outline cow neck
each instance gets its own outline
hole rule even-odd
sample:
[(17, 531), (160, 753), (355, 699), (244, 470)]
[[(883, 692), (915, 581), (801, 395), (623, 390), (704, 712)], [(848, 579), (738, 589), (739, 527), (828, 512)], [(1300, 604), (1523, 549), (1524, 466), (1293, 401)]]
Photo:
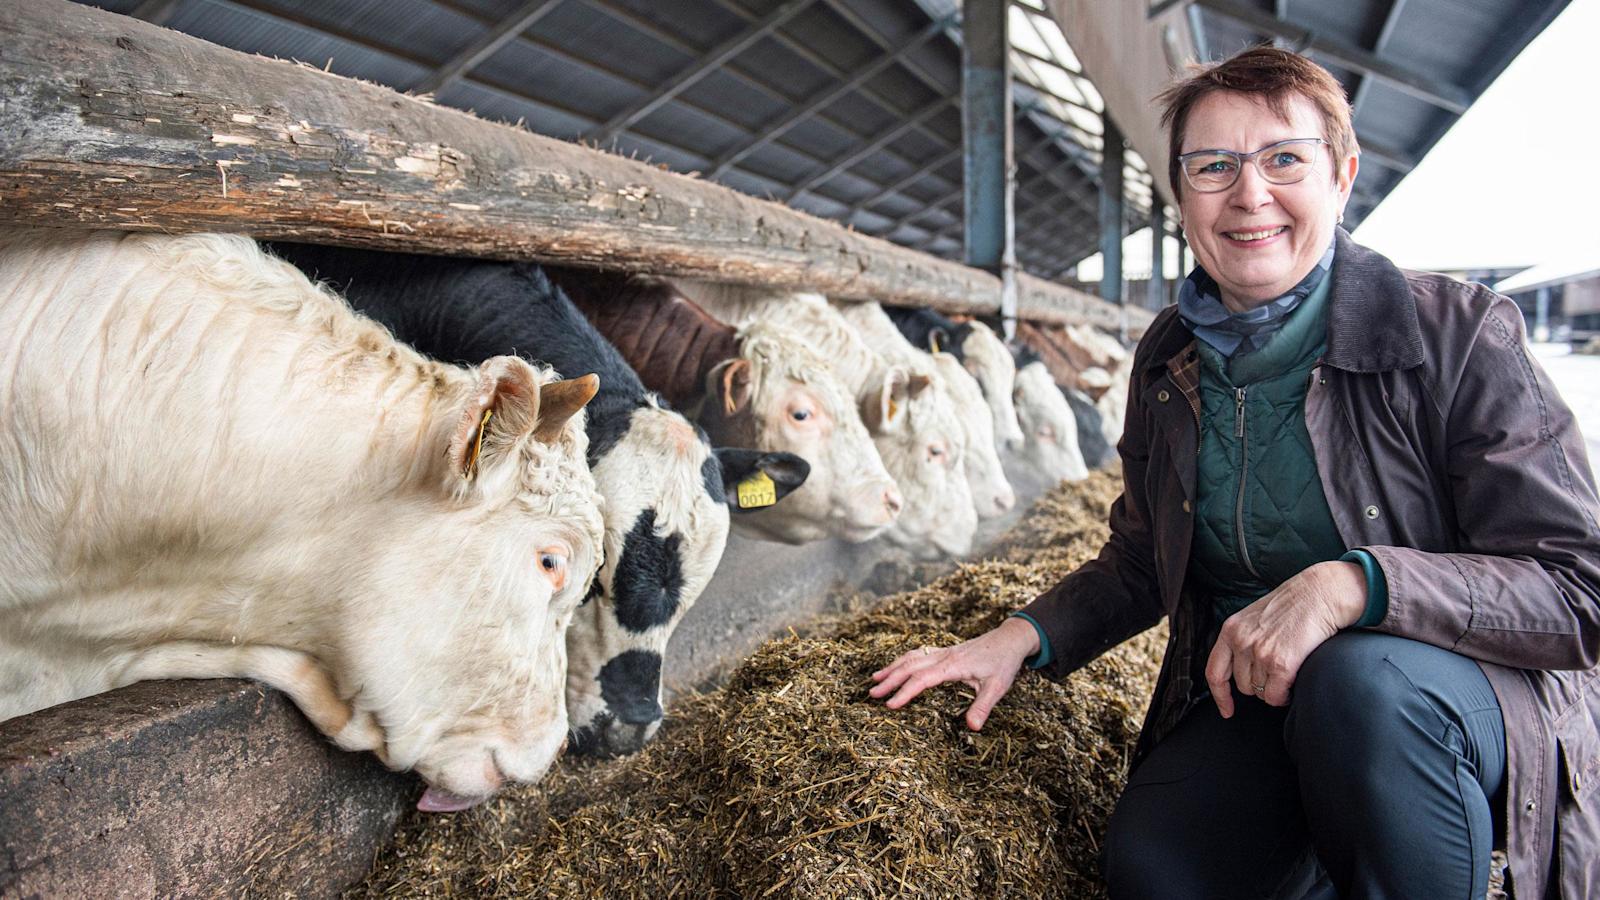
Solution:
[(735, 329), (717, 320), (662, 280), (640, 278), (628, 281), (621, 289), (601, 298), (595, 291), (579, 290), (571, 297), (596, 328), (615, 346), (640, 377), (644, 385), (664, 397), (671, 406), (689, 410), (705, 391), (706, 378), (717, 364), (740, 355)]

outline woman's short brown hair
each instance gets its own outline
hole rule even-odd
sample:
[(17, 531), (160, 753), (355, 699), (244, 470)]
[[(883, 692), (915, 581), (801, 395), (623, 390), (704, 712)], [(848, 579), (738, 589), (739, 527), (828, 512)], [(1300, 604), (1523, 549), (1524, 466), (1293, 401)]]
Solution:
[(1224, 91), (1259, 96), (1277, 116), (1287, 119), (1290, 97), (1303, 95), (1318, 110), (1335, 164), (1359, 152), (1351, 118), (1351, 109), (1342, 86), (1327, 70), (1302, 55), (1268, 45), (1258, 45), (1217, 63), (1192, 66), (1189, 76), (1164, 89), (1155, 99), (1163, 106), (1162, 124), (1169, 132), (1169, 179), (1175, 195), (1181, 195), (1183, 184), (1178, 161), (1189, 113), (1202, 98), (1217, 91)]

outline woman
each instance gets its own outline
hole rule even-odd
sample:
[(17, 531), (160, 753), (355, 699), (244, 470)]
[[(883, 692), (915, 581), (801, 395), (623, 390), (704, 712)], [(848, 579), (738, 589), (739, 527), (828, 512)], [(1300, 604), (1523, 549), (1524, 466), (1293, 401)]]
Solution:
[(1594, 482), (1573, 417), (1524, 348), (1522, 318), (1512, 302), (1476, 285), (1400, 270), (1337, 228), (1359, 166), (1347, 101), (1329, 73), (1298, 55), (1263, 46), (1197, 72), (1163, 93), (1173, 185), (1198, 267), (1138, 345), (1122, 444), (1125, 490), (1111, 511), (1111, 537), (1101, 554), (991, 632), (954, 647), (913, 652), (875, 674), (871, 693), (896, 709), (933, 684), (962, 680), (978, 689), (966, 722), (978, 730), (1024, 664), (1059, 679), (1117, 643), (1170, 615), (1171, 638), (1126, 789), (1111, 820), (1103, 864), (1114, 897), (1485, 896), (1491, 848), (1505, 847), (1516, 897), (1600, 895), (1600, 681), (1600, 543)]

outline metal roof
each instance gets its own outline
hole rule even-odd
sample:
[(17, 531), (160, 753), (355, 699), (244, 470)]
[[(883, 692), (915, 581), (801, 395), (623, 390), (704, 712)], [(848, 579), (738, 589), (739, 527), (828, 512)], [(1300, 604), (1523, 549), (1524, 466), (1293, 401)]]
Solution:
[[(301, 61), (405, 91), (434, 94), (435, 101), (560, 138), (585, 141), (847, 223), (858, 230), (949, 258), (962, 258), (960, 31), (954, 0), (372, 0), (97, 0), (90, 4), (153, 21), (229, 48)], [(1098, 177), (1103, 101), (1041, 0), (1015, 0), (1010, 12), (1015, 78), (1016, 231), (1018, 260), (1025, 271), (1056, 280), (1099, 247)], [(1324, 34), (1424, 69), (1456, 102), (1476, 95), (1567, 0), (1376, 0), (1341, 5), (1277, 0), (1270, 12), (1248, 0), (1198, 0), (1190, 19), (1199, 18), (1208, 52), (1224, 54), (1267, 30), (1296, 27), (1295, 15)], [(1353, 89), (1366, 159), (1348, 224), (1357, 223), (1454, 121), (1455, 114), (1319, 57), (1317, 37), (1308, 47)], [(1132, 150), (1126, 156), (1124, 234), (1145, 226), (1153, 191), (1150, 167)], [(1459, 6), (1471, 11), (1435, 28), (1430, 13)], [(1399, 169), (1371, 163), (1400, 160)]]
[[(1202, 58), (1219, 59), (1252, 44), (1271, 40), (1306, 54), (1336, 75), (1351, 99), (1363, 162), (1346, 215), (1346, 227), (1353, 229), (1405, 177), (1516, 56), (1568, 5), (1569, 0), (1349, 0), (1332, 4), (1316, 0), (1194, 0), (1189, 8), (1189, 23)], [(1156, 9), (1172, 5), (1172, 0), (1150, 3)]]

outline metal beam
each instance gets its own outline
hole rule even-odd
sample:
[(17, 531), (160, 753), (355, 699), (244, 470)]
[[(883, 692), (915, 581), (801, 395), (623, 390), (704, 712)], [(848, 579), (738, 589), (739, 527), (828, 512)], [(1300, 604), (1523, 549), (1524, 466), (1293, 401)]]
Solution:
[(962, 0), (962, 111), (964, 160), (963, 245), (966, 264), (997, 274), (1001, 278), (1000, 319), (1005, 338), (1014, 336), (1017, 312), (1013, 151), (1014, 140), (1010, 60), (1009, 0)]
[(512, 41), (539, 20), (554, 10), (561, 0), (528, 0), (517, 11), (500, 22), (410, 88), (413, 93), (437, 93)]
[(918, 48), (943, 30), (946, 23), (942, 20), (926, 25), (909, 43), (892, 53), (876, 60), (850, 78), (775, 121), (761, 126), (759, 136), (754, 140), (720, 157), (713, 162), (707, 174), (712, 179), (718, 178), (732, 166), (824, 108), (900, 61), (905, 55)]
[(700, 59), (659, 86), (642, 101), (617, 113), (584, 137), (602, 145), (612, 140), (615, 136), (660, 107), (777, 29), (811, 5), (815, 0), (789, 0), (771, 11), (761, 19), (749, 24), (740, 32), (707, 51)]
[(1362, 157), (1370, 160), (1402, 174), (1407, 173), (1416, 167), (1418, 161), (1409, 154), (1384, 144), (1365, 140), (1358, 140)]
[(1100, 250), (1102, 255), (1103, 267), (1099, 293), (1102, 299), (1119, 304), (1123, 303), (1122, 255), (1124, 199), (1122, 189), (1124, 152), (1121, 131), (1109, 115), (1104, 115), (1103, 120), (1105, 143), (1102, 153), (1099, 212), (1100, 232)]
[(1158, 310), (1165, 305), (1166, 284), (1164, 270), (1164, 245), (1166, 234), (1166, 211), (1164, 205), (1158, 202), (1152, 205), (1150, 220), (1150, 227), (1152, 239), (1151, 264), (1151, 274), (1147, 288), (1146, 307), (1152, 310)]
[(1260, 33), (1302, 44), (1312, 52), (1342, 67), (1379, 79), (1413, 96), (1458, 115), (1464, 113), (1473, 100), (1471, 94), (1459, 86), (1439, 81), (1379, 58), (1371, 52), (1335, 37), (1316, 34), (1307, 29), (1276, 17), (1242, 0), (1195, 0), (1196, 5), (1241, 23)]
[[(1381, 57), (1394, 32), (1401, 13), (1406, 4), (1406, 0), (1390, 0), (1391, 4), (1379, 34), (1371, 50), (1374, 56)], [(1356, 120), (1375, 80), (1372, 76), (1363, 74), (1359, 85), (1351, 101), (1351, 122)]]
[(848, 153), (831, 164), (808, 175), (792, 188), (785, 198), (785, 202), (790, 202), (816, 185), (825, 182), (851, 167), (911, 130), (920, 126), (929, 119), (956, 103), (955, 98), (943, 98), (927, 105), (914, 115), (870, 142)]

